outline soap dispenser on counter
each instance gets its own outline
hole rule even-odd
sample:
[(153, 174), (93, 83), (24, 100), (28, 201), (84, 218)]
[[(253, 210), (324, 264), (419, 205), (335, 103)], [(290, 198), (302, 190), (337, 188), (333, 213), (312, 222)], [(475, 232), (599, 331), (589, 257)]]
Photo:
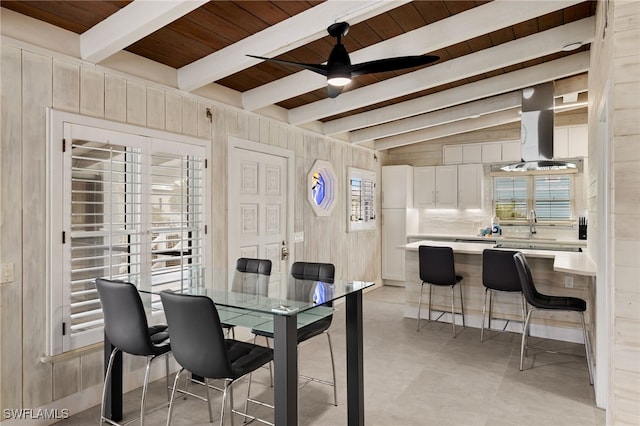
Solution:
[(492, 234), (495, 235), (501, 235), (502, 233), (501, 228), (499, 224), (499, 220), (497, 217), (493, 217), (492, 219), (491, 230)]

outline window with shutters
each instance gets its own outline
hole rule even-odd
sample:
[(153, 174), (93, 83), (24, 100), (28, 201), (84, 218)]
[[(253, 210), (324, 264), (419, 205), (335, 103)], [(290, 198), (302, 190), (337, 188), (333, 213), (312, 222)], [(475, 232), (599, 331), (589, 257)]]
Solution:
[(510, 222), (526, 221), (530, 210), (535, 210), (538, 221), (561, 222), (573, 220), (574, 216), (573, 183), (572, 175), (568, 174), (558, 175), (535, 175), (513, 176), (494, 176), (494, 191), (493, 195), (494, 207), (494, 215), (504, 222)]
[[(53, 355), (102, 341), (103, 337), (102, 311), (95, 287), (95, 278), (101, 277), (132, 282), (142, 289), (177, 289), (190, 283), (194, 275), (202, 276), (206, 257), (205, 219), (207, 210), (205, 152), (204, 141), (160, 132), (144, 135), (147, 130), (90, 119), (90, 125), (67, 121), (61, 117), (58, 123), (59, 131), (52, 131), (50, 197), (51, 202), (50, 305), (49, 353)], [(154, 297), (147, 305), (151, 316), (161, 308), (160, 301)], [(57, 142), (62, 145), (59, 153), (53, 148)], [(62, 233), (57, 243), (55, 233)]]

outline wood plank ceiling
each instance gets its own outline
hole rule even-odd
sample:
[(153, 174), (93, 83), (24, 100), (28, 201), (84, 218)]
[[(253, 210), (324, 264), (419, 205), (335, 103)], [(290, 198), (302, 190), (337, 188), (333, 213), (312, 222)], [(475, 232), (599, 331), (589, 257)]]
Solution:
[[(399, 133), (386, 133), (382, 126), (377, 137), (374, 131), (363, 137), (366, 127), (387, 125), (392, 121), (433, 114), (476, 100), (488, 100), (540, 82), (540, 78), (560, 81), (586, 75), (584, 65), (576, 65), (561, 74), (534, 71), (546, 65), (554, 67), (558, 60), (584, 57), (592, 42), (596, 1), (496, 0), (492, 1), (413, 1), (377, 2), (361, 0), (352, 2), (320, 1), (216, 1), (188, 7), (159, 28), (144, 31), (122, 49), (176, 69), (178, 87), (193, 91), (204, 84), (219, 85), (239, 93), (244, 108), (259, 110), (272, 104), (289, 112), (289, 122), (298, 125), (319, 121), (325, 133), (381, 149), (407, 144), (392, 141)], [(439, 55), (440, 61), (426, 67), (357, 76), (337, 99), (329, 99), (321, 80), (302, 89), (286, 82), (313, 80), (297, 68), (246, 58), (245, 53), (304, 63), (324, 63), (335, 42), (323, 29), (334, 21), (316, 22), (326, 16), (351, 22), (350, 32), (342, 40), (354, 63), (385, 57), (426, 54)], [(2, 7), (78, 34), (81, 44), (102, 23), (127, 15), (134, 20), (141, 12), (133, 9), (134, 1), (2, 1)], [(495, 82), (502, 76), (511, 77), (530, 69), (531, 82), (514, 83), (515, 87), (505, 84), (485, 93), (478, 92), (472, 99), (441, 101), (467, 88), (475, 90), (478, 81)], [(577, 50), (563, 51), (561, 47), (575, 41), (583, 44)], [(399, 125), (395, 132), (411, 133), (421, 128)], [(547, 32), (557, 45), (542, 49)], [(433, 105), (412, 110), (411, 105), (430, 102), (433, 98)], [(391, 84), (397, 81), (403, 88), (396, 97)], [(236, 55), (237, 60), (224, 59), (223, 54)], [(407, 79), (416, 80), (415, 89), (406, 83)], [(463, 69), (480, 63), (483, 69)], [(366, 57), (367, 47), (376, 57)], [(373, 119), (375, 113), (389, 118)], [(584, 98), (585, 86), (577, 91)], [(220, 68), (221, 76), (209, 70)], [(479, 115), (498, 112), (488, 109)]]

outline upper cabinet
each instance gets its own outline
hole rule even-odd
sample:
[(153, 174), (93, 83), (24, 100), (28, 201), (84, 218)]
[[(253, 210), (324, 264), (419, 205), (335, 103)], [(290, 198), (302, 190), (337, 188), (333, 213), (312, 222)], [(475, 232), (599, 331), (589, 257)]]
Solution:
[(554, 159), (584, 157), (588, 156), (588, 129), (587, 125), (582, 125), (578, 126), (564, 127), (554, 128)]
[(503, 144), (499, 142), (489, 143), (480, 144), (482, 157), (481, 160), (482, 163), (497, 163), (503, 161), (502, 156)]
[(386, 166), (382, 167), (381, 187), (381, 208), (413, 208), (413, 167), (406, 165), (394, 165), (392, 166)]
[(459, 208), (470, 209), (477, 209), (482, 208), (482, 196), (483, 168), (482, 164), (466, 164), (457, 166), (458, 199), (457, 205)]
[(467, 145), (463, 145), (463, 159), (462, 164), (474, 164), (481, 163), (483, 160), (482, 154), (483, 156), (482, 144), (471, 144)]
[(501, 145), (502, 147), (502, 162), (521, 162), (521, 149), (522, 145), (521, 141), (516, 140), (516, 141), (503, 142)]
[(447, 145), (443, 147), (443, 164), (447, 165), (464, 164), (486, 164), (516, 161), (520, 161), (521, 157), (521, 145), (520, 141), (509, 141), (505, 142), (474, 143), (459, 145)]
[(462, 164), (463, 160), (463, 145), (448, 145), (443, 147), (443, 164), (447, 165), (452, 164)]
[(458, 166), (428, 166), (414, 168), (414, 206), (421, 208), (456, 208), (458, 205), (457, 193), (458, 194)]

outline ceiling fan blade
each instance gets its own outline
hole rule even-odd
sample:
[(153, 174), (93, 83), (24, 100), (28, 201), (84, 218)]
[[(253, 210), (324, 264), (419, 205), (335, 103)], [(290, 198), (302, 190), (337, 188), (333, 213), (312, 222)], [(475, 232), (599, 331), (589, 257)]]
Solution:
[(326, 76), (327, 74), (327, 66), (323, 64), (314, 64), (300, 63), (269, 58), (252, 55), (245, 55), (250, 57), (281, 64), (290, 66), (294, 66), (299, 68), (303, 68), (317, 73)]
[(438, 56), (430, 55), (419, 55), (417, 56), (409, 56), (390, 58), (370, 61), (352, 65), (351, 67), (352, 75), (358, 75), (398, 70), (408, 68), (416, 67), (432, 63), (440, 59)]
[(328, 96), (331, 98), (336, 98), (342, 91), (344, 86), (336, 86), (329, 84), (327, 86)]

